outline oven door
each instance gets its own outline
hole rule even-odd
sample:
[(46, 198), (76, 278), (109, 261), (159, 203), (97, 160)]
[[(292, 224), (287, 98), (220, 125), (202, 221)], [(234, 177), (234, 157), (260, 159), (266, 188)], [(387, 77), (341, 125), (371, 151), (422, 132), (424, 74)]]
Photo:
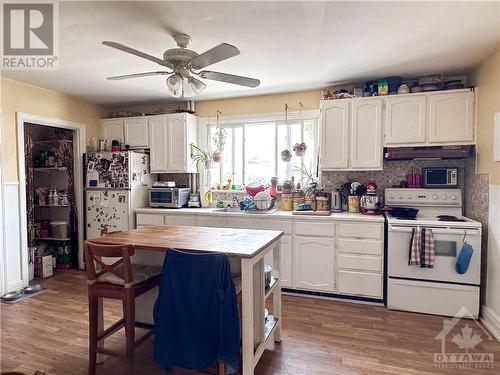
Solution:
[[(389, 224), (388, 229), (388, 274), (389, 278), (398, 278), (435, 281), (476, 285), (480, 285), (481, 253), (481, 229), (475, 229), (447, 228), (439, 227), (426, 227), (432, 229), (435, 242), (435, 250), (436, 254), (434, 264), (434, 268), (422, 268), (408, 265), (410, 244), (413, 226), (409, 226)], [(456, 261), (462, 247), (463, 239), (473, 247), (474, 251), (468, 269), (463, 275), (456, 272), (455, 267)]]
[(149, 189), (149, 199), (150, 207), (174, 207), (175, 193), (173, 189), (156, 189), (152, 188), (154, 189)]

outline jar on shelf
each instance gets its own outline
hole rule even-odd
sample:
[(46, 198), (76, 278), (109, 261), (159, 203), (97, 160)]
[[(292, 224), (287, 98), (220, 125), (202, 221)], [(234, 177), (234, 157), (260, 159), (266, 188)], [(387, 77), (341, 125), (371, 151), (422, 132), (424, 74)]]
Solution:
[(280, 206), (281, 210), (286, 211), (292, 211), (293, 209), (293, 198), (292, 194), (287, 194), (283, 193), (281, 197), (281, 202)]
[(306, 204), (309, 204), (313, 210), (316, 210), (316, 197), (314, 196), (306, 196), (304, 200), (305, 205)]

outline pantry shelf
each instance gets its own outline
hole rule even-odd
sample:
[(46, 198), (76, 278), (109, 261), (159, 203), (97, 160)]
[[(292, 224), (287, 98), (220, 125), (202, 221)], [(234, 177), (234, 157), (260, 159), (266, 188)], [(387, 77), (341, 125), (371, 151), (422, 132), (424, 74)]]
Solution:
[(38, 171), (43, 171), (47, 172), (52, 171), (67, 171), (67, 167), (34, 167), (33, 170)]
[(35, 238), (35, 240), (52, 241), (68, 241), (72, 239), (70, 238), (62, 238), (44, 237), (37, 237), (39, 238)]
[(34, 207), (52, 208), (55, 207), (68, 208), (71, 206), (67, 205), (34, 205)]

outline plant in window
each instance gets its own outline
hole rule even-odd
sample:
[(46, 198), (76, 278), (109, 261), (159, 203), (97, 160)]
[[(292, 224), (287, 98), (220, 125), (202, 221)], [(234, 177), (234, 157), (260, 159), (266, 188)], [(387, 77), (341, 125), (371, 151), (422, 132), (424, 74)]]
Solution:
[(286, 194), (290, 194), (292, 191), (294, 187), (294, 184), (292, 180), (287, 180), (283, 182), (282, 188), (282, 192)]
[(281, 154), (281, 160), (285, 162), (290, 162), (292, 155), (292, 154), (289, 149), (284, 149), (286, 150), (281, 151), (280, 156)]
[(304, 156), (307, 148), (306, 144), (302, 142), (303, 143), (296, 143), (293, 147), (293, 151), (295, 152), (296, 156), (300, 157)]
[(226, 131), (223, 127), (218, 127), (213, 137), (214, 144), (216, 149), (212, 156), (214, 162), (220, 162), (222, 159), (222, 155), (224, 150), (226, 139)]
[(190, 147), (191, 151), (191, 158), (196, 164), (196, 166), (199, 173), (200, 169), (200, 165), (203, 165), (207, 170), (211, 168), (212, 166), (212, 161), (213, 155), (210, 151), (204, 150), (201, 148), (192, 143), (191, 143)]
[(300, 175), (299, 181), (303, 184), (304, 188), (304, 192), (306, 196), (314, 195), (317, 189), (318, 182), (316, 178), (313, 174), (312, 171), (308, 170), (304, 165), (297, 167), (297, 166), (293, 168), (296, 173), (297, 171)]

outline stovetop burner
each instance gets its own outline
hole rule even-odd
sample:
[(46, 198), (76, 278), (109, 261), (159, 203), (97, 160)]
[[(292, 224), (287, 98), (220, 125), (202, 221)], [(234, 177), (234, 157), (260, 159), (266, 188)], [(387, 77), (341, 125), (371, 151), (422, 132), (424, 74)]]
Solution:
[(459, 222), (466, 222), (466, 220), (462, 219), (452, 215), (437, 215), (438, 221), (442, 221)]

